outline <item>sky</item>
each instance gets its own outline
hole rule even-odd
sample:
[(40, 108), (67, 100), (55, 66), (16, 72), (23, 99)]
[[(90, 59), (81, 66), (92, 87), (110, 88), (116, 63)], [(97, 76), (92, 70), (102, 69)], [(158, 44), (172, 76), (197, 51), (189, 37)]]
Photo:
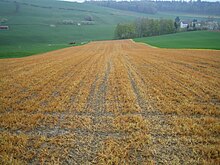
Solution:
[[(84, 2), (84, 0), (62, 0), (65, 1), (69, 1), (72, 2), (70, 1), (75, 2)], [(220, 2), (220, 0), (202, 0), (202, 1), (215, 2), (217, 1)], [(188, 1), (190, 0), (186, 0), (184, 1)]]

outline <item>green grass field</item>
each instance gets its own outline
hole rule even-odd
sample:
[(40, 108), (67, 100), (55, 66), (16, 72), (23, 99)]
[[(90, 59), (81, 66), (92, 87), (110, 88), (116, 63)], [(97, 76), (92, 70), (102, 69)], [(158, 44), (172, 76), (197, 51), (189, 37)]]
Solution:
[[(74, 41), (79, 45), (82, 42), (86, 42), (96, 40), (106, 40), (114, 38), (114, 30), (117, 23), (124, 22), (130, 22), (141, 16), (141, 14), (123, 11), (123, 12), (112, 9), (106, 9), (102, 7), (95, 6), (84, 4), (65, 2), (60, 2), (52, 0), (37, 0), (39, 1), (31, 0), (23, 0), (20, 2), (25, 2), (30, 5), (25, 5), (21, 4), (19, 12), (15, 14), (15, 5), (13, 1), (9, 2), (0, 1), (0, 18), (7, 18), (9, 21), (1, 25), (8, 25), (11, 30), (0, 30), (0, 58), (21, 57), (44, 52), (61, 48), (68, 47), (68, 43)], [(84, 21), (84, 16), (91, 15), (94, 19), (94, 25), (83, 25), (79, 26), (75, 25), (66, 25), (62, 24), (62, 20), (71, 20), (75, 22), (79, 22)], [(51, 9), (32, 6), (30, 4), (34, 5), (51, 7)], [(55, 27), (51, 27), (51, 25), (55, 25)]]
[[(131, 12), (90, 5), (82, 3), (63, 2), (54, 0), (16, 0), (22, 3), (17, 14), (15, 11), (15, 5), (14, 0), (9, 0), (7, 2), (0, 0), (0, 19), (7, 18), (9, 21), (1, 25), (8, 25), (11, 30), (0, 30), (0, 58), (22, 57), (62, 48), (70, 46), (68, 43), (74, 41), (79, 45), (83, 42), (87, 42), (95, 40), (107, 40), (114, 39), (114, 32), (115, 28), (118, 23), (126, 23), (131, 22), (140, 17), (159, 18), (174, 19), (177, 15), (181, 18), (186, 18), (191, 19), (195, 18), (200, 19), (204, 19), (208, 16), (187, 15), (182, 13), (159, 13), (154, 15)], [(89, 15), (94, 18), (94, 25), (83, 25), (79, 26), (75, 25), (66, 25), (62, 24), (62, 20), (71, 20), (75, 22), (79, 22), (84, 21), (84, 17)], [(51, 7), (49, 8), (41, 8), (44, 7)]]
[(147, 44), (161, 48), (182, 48), (201, 49), (215, 49), (220, 50), (220, 32), (202, 31), (195, 31), (191, 32), (186, 32), (171, 34), (158, 36), (152, 37), (138, 38), (133, 41), (140, 42), (147, 43)]

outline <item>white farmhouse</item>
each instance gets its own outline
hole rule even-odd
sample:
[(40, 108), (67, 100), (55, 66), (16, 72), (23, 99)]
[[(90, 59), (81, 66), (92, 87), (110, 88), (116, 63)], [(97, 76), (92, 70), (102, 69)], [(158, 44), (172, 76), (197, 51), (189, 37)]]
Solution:
[(187, 27), (189, 24), (185, 22), (181, 21), (180, 24), (180, 28), (187, 28)]

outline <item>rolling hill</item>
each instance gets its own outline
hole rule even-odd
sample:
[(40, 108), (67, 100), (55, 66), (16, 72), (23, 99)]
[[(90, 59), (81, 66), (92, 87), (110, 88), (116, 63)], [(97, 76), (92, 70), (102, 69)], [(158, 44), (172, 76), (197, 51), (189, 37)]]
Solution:
[[(7, 21), (0, 24), (9, 26), (9, 30), (0, 30), (0, 58), (22, 57), (70, 46), (69, 42), (75, 41), (77, 45), (95, 40), (105, 40), (114, 39), (114, 32), (115, 26), (119, 23), (127, 23), (133, 21), (137, 18), (141, 17), (158, 18), (174, 19), (177, 15), (184, 19), (189, 18), (193, 18), (202, 19), (208, 16), (189, 15), (181, 13), (158, 13), (154, 15), (124, 11), (108, 8), (82, 3), (67, 2), (51, 0), (16, 0), (20, 3), (16, 10), (16, 3), (12, 0), (0, 0), (0, 20), (7, 19)], [(90, 16), (94, 19), (91, 22), (85, 21), (85, 17)], [(80, 24), (80, 26), (76, 26)]]
[(201, 49), (215, 49), (219, 50), (220, 48), (220, 44), (219, 46), (220, 40), (220, 32), (202, 31), (195, 31), (193, 32), (189, 32), (179, 33), (164, 35), (152, 37), (138, 38), (133, 41), (146, 43), (160, 48), (182, 48)]
[(220, 156), (219, 124), (220, 120), (220, 74), (219, 70), (220, 58), (220, 51), (214, 50), (184, 50), (151, 48), (142, 44), (134, 43), (129, 40), (97, 41), (78, 47), (72, 47), (39, 55), (16, 59), (0, 59), (0, 85), (1, 89), (0, 102), (0, 140), (1, 144), (0, 155), (0, 164), (74, 164), (113, 165), (124, 164), (173, 164), (218, 164)]
[[(30, 0), (32, 1), (21, 1), (27, 3), (21, 3), (18, 13), (16, 11), (16, 7), (14, 1), (0, 1), (0, 19), (5, 18), (9, 21), (1, 25), (8, 25), (10, 29), (7, 31), (0, 31), (0, 57), (21, 57), (43, 52), (64, 47), (67, 47), (69, 42), (74, 41), (78, 43), (94, 40), (99, 40), (114, 39), (114, 29), (116, 24), (120, 22), (129, 22), (142, 15), (136, 13), (121, 11), (83, 4), (67, 2), (61, 2), (49, 0), (45, 1), (40, 0), (38, 1)], [(84, 25), (86, 21), (83, 18), (87, 16), (92, 16), (94, 20), (92, 25)], [(77, 22), (81, 24), (81, 26), (76, 26)]]

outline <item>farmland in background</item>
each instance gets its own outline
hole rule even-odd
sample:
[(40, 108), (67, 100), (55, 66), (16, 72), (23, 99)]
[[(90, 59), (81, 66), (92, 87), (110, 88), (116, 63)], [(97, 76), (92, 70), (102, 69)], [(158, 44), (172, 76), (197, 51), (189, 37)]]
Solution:
[(220, 32), (204, 31), (195, 31), (193, 32), (187, 32), (172, 34), (158, 36), (152, 37), (138, 38), (134, 39), (134, 41), (139, 42), (146, 43), (156, 47), (163, 48), (181, 48), (200, 49), (215, 49), (219, 50), (220, 48)]
[(135, 43), (129, 40), (121, 41), (108, 41), (92, 42), (83, 46), (67, 48), (40, 55), (16, 59), (0, 59), (0, 86), (1, 92), (0, 103), (0, 164), (86, 164), (90, 163), (99, 164), (218, 164), (220, 160), (220, 65), (220, 50), (184, 50), (151, 48), (139, 43)]
[[(9, 20), (6, 24), (10, 26), (10, 30), (6, 31), (0, 31), (0, 58), (14, 57), (18, 57), (30, 55), (43, 52), (49, 50), (58, 49), (62, 47), (69, 47), (68, 43), (74, 41), (78, 43), (94, 40), (114, 39), (114, 33), (115, 25), (120, 22), (128, 22), (138, 17), (138, 14), (126, 12), (122, 12), (110, 9), (106, 10), (103, 8), (89, 5), (74, 3), (50, 1), (52, 0), (44, 1), (35, 1), (21, 1), (30, 4), (44, 6), (51, 6), (51, 9), (38, 7), (29, 5), (20, 5), (20, 9), (18, 13), (15, 13), (15, 6), (13, 2), (4, 2), (0, 1), (0, 16)], [(94, 25), (83, 25), (79, 26), (71, 24), (63, 24), (63, 21), (70, 20), (76, 23), (81, 23), (87, 15), (91, 15), (95, 21)], [(55, 27), (51, 27), (51, 25), (55, 25)]]
[[(195, 18), (199, 20), (206, 19), (208, 15), (197, 15), (178, 13), (159, 12), (155, 15), (151, 14), (144, 14), (107, 8), (84, 4), (65, 2), (60, 2), (53, 0), (20, 0), (21, 4), (17, 13), (14, 0), (0, 0), (0, 19), (5, 18), (9, 20), (2, 25), (8, 25), (10, 30), (0, 31), (0, 58), (21, 57), (44, 52), (69, 46), (69, 42), (75, 41), (79, 44), (94, 40), (101, 40), (114, 39), (114, 32), (115, 28), (118, 23), (126, 23), (131, 22), (140, 17), (158, 18), (172, 19), (173, 21), (177, 15), (182, 19), (193, 19)], [(63, 24), (63, 21), (68, 20), (72, 21), (75, 23), (84, 21), (84, 18), (89, 15), (92, 16), (94, 20), (94, 24), (90, 25), (85, 25), (79, 26), (70, 24), (68, 25)], [(213, 19), (219, 20), (218, 16)]]

